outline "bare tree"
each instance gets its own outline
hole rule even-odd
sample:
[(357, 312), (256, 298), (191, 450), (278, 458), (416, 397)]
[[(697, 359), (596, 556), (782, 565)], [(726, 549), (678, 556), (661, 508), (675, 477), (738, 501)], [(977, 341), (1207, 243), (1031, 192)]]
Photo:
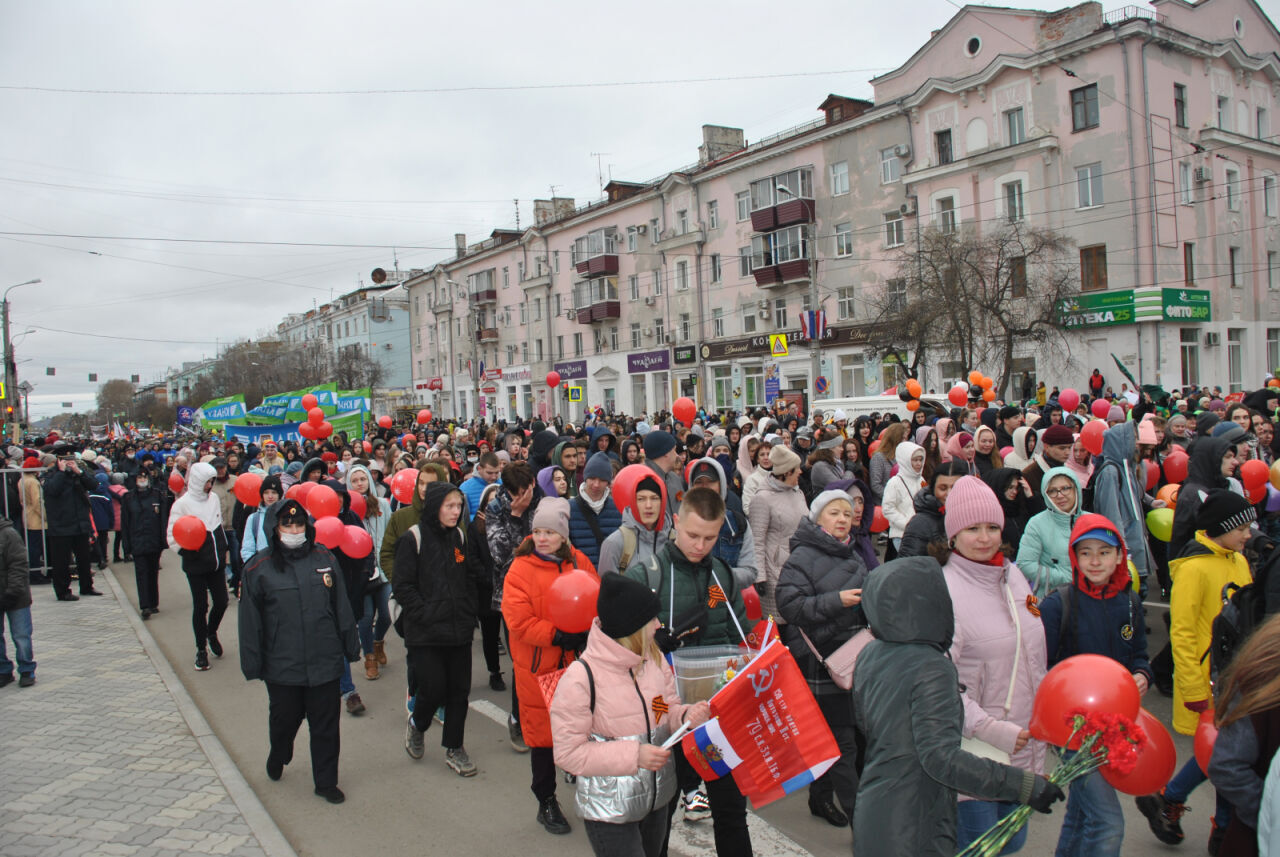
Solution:
[(374, 357), (368, 354), (358, 345), (343, 347), (337, 355), (334, 366), (333, 378), (341, 389), (357, 389), (378, 386), (386, 375), (385, 367)]
[(123, 379), (111, 379), (100, 385), (97, 395), (97, 404), (98, 420), (103, 421), (109, 421), (115, 416), (128, 414), (132, 406), (135, 387), (130, 381)]

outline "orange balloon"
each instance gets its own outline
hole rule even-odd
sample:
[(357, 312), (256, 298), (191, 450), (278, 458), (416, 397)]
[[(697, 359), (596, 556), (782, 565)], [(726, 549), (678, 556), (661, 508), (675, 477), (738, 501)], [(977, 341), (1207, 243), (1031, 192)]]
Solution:
[(986, 389), (991, 389), (994, 384), (994, 379), (988, 376), (984, 375), (980, 383)]
[(972, 370), (968, 376), (969, 383), (975, 385), (980, 384), (984, 376), (980, 371)]
[(989, 403), (994, 401), (996, 397), (995, 391), (987, 387), (983, 392), (982, 397), (984, 401)]
[(1275, 388), (1280, 387), (1280, 378), (1272, 378), (1267, 382), (1267, 386)]
[(910, 412), (915, 412), (920, 407), (920, 403), (918, 399), (912, 399), (905, 403), (906, 405), (906, 409)]
[(1157, 499), (1163, 500), (1166, 504), (1168, 508), (1176, 508), (1177, 500), (1181, 486), (1177, 483), (1164, 485), (1157, 493)]
[(922, 392), (922, 385), (915, 379), (908, 379), (906, 383), (906, 387), (909, 394), (915, 397), (919, 397)]

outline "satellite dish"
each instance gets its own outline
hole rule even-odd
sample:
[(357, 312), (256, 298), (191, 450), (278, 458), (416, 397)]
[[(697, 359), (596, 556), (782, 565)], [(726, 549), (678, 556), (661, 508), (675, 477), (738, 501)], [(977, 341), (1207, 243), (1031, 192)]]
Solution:
[(371, 273), (371, 279), (376, 284), (381, 284), (385, 282), (387, 278), (385, 270), (379, 267), (374, 269)]

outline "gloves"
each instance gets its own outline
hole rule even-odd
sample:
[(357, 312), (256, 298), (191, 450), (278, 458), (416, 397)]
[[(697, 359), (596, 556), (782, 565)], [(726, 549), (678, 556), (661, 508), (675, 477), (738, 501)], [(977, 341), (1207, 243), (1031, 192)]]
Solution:
[(1210, 702), (1207, 700), (1189, 701), (1185, 701), (1183, 706), (1187, 709), (1198, 714), (1207, 711), (1210, 706)]
[(659, 628), (655, 631), (654, 638), (656, 644), (660, 650), (664, 655), (669, 654), (679, 649), (683, 641), (664, 626)]
[(557, 629), (554, 634), (552, 644), (562, 649), (579, 651), (585, 647), (588, 636), (588, 632), (570, 633)]
[(1045, 777), (1036, 775), (1030, 799), (1028, 801), (1029, 806), (1039, 812), (1047, 814), (1051, 811), (1052, 804), (1065, 798), (1063, 791)]

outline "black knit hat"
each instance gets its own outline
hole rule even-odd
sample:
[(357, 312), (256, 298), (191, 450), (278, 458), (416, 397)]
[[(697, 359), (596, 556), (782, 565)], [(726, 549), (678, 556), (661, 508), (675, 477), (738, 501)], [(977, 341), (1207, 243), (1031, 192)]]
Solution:
[(1221, 536), (1240, 526), (1255, 522), (1257, 517), (1255, 508), (1243, 497), (1230, 490), (1216, 489), (1203, 496), (1201, 506), (1197, 514), (1195, 523), (1196, 529), (1203, 529), (1210, 538)]
[(616, 639), (626, 637), (639, 630), (659, 614), (660, 600), (646, 585), (617, 573), (610, 572), (603, 575), (598, 597), (597, 608), (601, 629), (607, 636)]

